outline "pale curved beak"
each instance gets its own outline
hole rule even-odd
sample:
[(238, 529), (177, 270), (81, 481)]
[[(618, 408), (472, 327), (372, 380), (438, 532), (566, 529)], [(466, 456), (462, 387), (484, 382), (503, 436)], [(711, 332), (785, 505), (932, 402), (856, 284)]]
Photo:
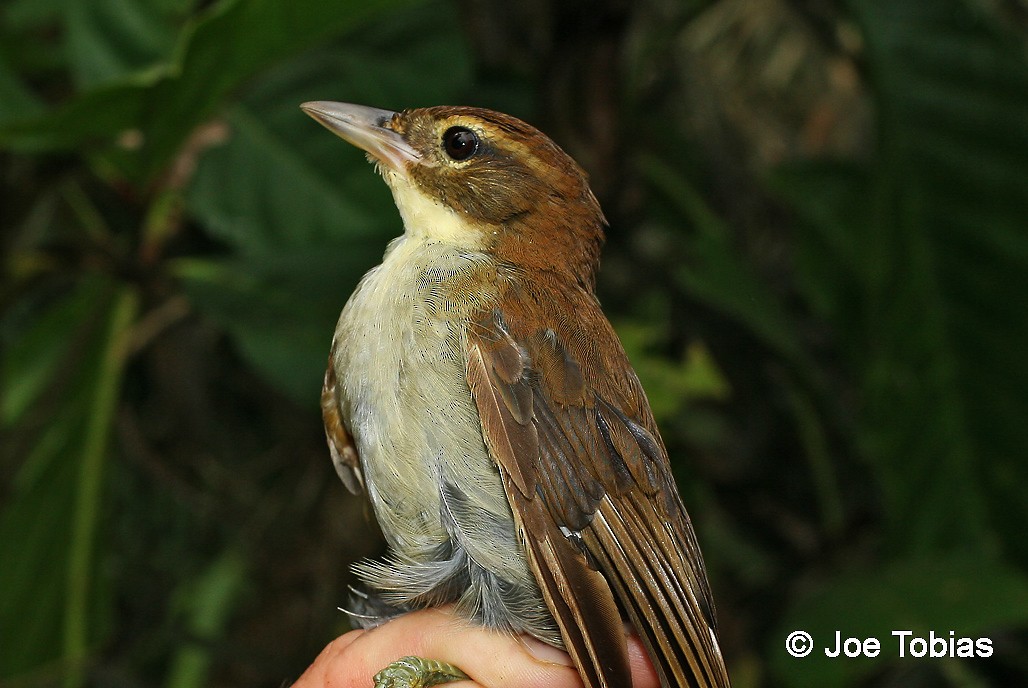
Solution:
[(421, 156), (402, 136), (391, 129), (390, 124), (396, 113), (392, 111), (353, 104), (327, 101), (313, 101), (304, 103), (300, 106), (302, 110), (328, 129), (350, 143), (362, 149), (386, 166), (400, 173), (404, 173), (408, 164), (420, 162)]

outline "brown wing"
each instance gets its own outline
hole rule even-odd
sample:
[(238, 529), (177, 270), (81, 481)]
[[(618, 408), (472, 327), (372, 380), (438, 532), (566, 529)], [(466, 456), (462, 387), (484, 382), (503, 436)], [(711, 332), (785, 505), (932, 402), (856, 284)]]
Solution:
[[(499, 465), (535, 576), (587, 687), (631, 685), (620, 608), (643, 639), (663, 686), (729, 686), (729, 682), (717, 642), (712, 602), (701, 555), (689, 520), (678, 496), (664, 449), (643, 392), (614, 333), (592, 295), (583, 290), (571, 293), (535, 294), (527, 298), (508, 298), (469, 330), (467, 349), (468, 382), (479, 410), (487, 446)], [(555, 312), (551, 299), (559, 299), (573, 317), (546, 324), (543, 311)]]
[(358, 494), (364, 489), (363, 478), (360, 468), (358, 454), (352, 438), (348, 432), (343, 421), (341, 403), (334, 365), (334, 356), (330, 355), (324, 378), (321, 396), (321, 406), (326, 435), (333, 463), (340, 478), (349, 491), (354, 494)]

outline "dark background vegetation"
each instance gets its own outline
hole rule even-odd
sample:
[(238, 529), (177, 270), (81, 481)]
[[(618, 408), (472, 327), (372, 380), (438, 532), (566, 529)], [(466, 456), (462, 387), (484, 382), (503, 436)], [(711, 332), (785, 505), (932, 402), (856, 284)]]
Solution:
[[(348, 564), (382, 547), (358, 500), (348, 497), (329, 464), (317, 406), (321, 376), (337, 311), (401, 225), (386, 189), (360, 154), (301, 114), (300, 101), (329, 98), (396, 109), (435, 104), (475, 104), (509, 111), (544, 129), (587, 168), (610, 222), (600, 295), (648, 389), (704, 549), (720, 613), (723, 646), (736, 686), (1028, 686), (1028, 369), (1024, 362), (1028, 330), (1028, 10), (1021, 0), (640, 0), (487, 2), (407, 0), (8, 0), (0, 6), (0, 344), (0, 684), (7, 686), (279, 686), (297, 676), (327, 641), (343, 631)], [(990, 659), (896, 661), (890, 632), (897, 629), (992, 638), (996, 652)], [(783, 649), (792, 629), (883, 638), (884, 655), (872, 661), (792, 660)]]

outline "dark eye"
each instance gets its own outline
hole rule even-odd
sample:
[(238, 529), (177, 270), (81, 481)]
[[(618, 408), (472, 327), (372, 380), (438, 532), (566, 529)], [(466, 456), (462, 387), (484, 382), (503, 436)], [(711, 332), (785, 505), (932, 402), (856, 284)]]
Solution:
[(477, 151), (479, 144), (478, 136), (474, 132), (464, 127), (456, 126), (448, 129), (443, 136), (443, 143), (446, 153), (453, 159), (457, 161), (462, 161), (468, 159)]

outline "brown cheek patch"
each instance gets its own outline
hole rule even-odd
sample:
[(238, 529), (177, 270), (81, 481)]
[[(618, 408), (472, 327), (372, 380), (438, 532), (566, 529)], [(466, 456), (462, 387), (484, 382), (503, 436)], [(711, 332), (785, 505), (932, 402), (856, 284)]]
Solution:
[(425, 191), (461, 213), (483, 223), (499, 225), (537, 205), (546, 191), (538, 178), (522, 164), (500, 157), (478, 159), (473, 164), (456, 169), (444, 167), (416, 168), (411, 171), (412, 178)]

